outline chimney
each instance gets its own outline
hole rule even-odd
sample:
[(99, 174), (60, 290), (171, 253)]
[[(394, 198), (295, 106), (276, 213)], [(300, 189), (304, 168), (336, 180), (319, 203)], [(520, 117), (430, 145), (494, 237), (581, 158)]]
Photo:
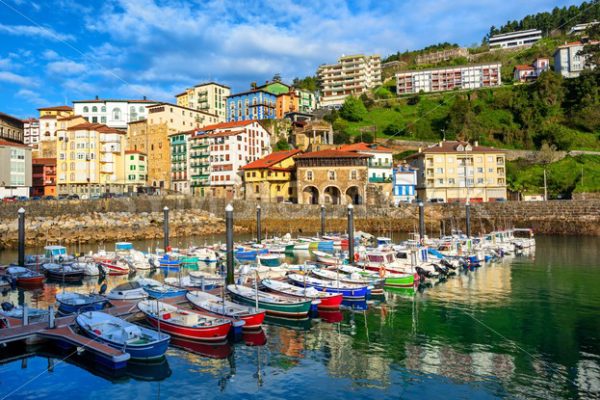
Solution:
[(95, 100), (99, 100), (99, 96), (97, 94), (95, 97)]
[(143, 100), (147, 100), (147, 96), (143, 96)]

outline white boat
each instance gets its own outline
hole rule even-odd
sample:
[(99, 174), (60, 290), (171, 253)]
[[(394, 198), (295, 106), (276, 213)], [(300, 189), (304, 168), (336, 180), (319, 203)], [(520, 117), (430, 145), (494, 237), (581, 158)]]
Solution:
[(266, 311), (249, 306), (242, 305), (230, 301), (224, 300), (222, 298), (203, 291), (193, 291), (187, 293), (186, 297), (195, 307), (204, 311), (238, 320), (244, 321), (243, 327), (247, 329), (255, 329), (261, 326)]
[(344, 273), (337, 273), (333, 271), (321, 269), (322, 268), (316, 268), (311, 270), (312, 274), (320, 278), (335, 281), (339, 280), (341, 282), (357, 284), (366, 285), (370, 285), (376, 283), (377, 279), (365, 277), (357, 274), (348, 275)]
[(73, 269), (74, 268), (83, 271), (84, 275), (87, 276), (99, 276), (100, 274), (100, 269), (98, 265), (98, 264), (93, 261), (78, 261), (72, 264)]
[[(0, 309), (0, 315), (10, 318), (18, 319), (22, 319), (23, 315), (23, 306), (15, 306), (11, 303), (7, 302), (2, 302)], [(28, 307), (27, 314), (28, 312), (28, 318), (30, 322), (40, 322), (48, 318), (48, 310), (33, 308)]]
[(142, 287), (138, 282), (134, 281), (121, 284), (110, 290), (106, 297), (112, 300), (142, 300), (148, 298), (148, 294)]
[(339, 258), (334, 255), (326, 252), (315, 250), (311, 252), (316, 258), (317, 262), (327, 265), (338, 265), (343, 263), (343, 261)]
[(207, 248), (203, 247), (205, 248), (200, 248), (194, 249), (191, 253), (192, 255), (197, 257), (199, 261), (208, 264), (212, 263), (216, 263), (218, 261), (218, 257), (216, 252), (214, 250)]

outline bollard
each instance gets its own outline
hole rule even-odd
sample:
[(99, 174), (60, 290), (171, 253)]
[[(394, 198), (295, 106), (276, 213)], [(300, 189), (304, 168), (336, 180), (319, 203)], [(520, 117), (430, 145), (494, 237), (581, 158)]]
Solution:
[(349, 250), (348, 261), (350, 265), (354, 265), (354, 234), (353, 211), (353, 205), (349, 204), (347, 208), (348, 212), (348, 244)]
[(27, 305), (23, 305), (22, 308), (22, 325), (25, 326), (29, 324), (29, 314)]
[(226, 272), (227, 270), (226, 278), (226, 282), (228, 285), (234, 283), (233, 241), (233, 206), (230, 204), (228, 204), (225, 209), (226, 213)]
[(18, 262), (19, 266), (24, 267), (25, 263), (25, 209), (21, 207), (18, 211)]
[(163, 209), (164, 216), (163, 225), (163, 231), (164, 241), (163, 245), (165, 253), (166, 253), (169, 246), (169, 209), (166, 205)]
[(419, 208), (419, 236), (421, 244), (423, 244), (424, 240), (425, 232), (425, 225), (424, 208), (424, 204), (421, 200), (418, 204)]
[(257, 243), (260, 244), (261, 242), (261, 206), (259, 205), (257, 205), (256, 210), (256, 221), (257, 239)]
[(49, 307), (48, 305), (49, 319), (49, 326), (48, 324), (49, 329), (54, 329), (55, 327), (55, 319), (54, 308), (51, 304)]
[(470, 211), (470, 204), (468, 200), (466, 203), (465, 209), (466, 221), (466, 234), (469, 239), (471, 236), (471, 230)]
[(323, 205), (321, 205), (321, 236), (322, 238), (325, 234), (325, 206)]

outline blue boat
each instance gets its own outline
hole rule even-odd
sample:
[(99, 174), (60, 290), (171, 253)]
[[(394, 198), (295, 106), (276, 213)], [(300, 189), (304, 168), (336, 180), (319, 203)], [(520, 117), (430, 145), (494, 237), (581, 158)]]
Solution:
[(103, 296), (96, 294), (86, 294), (71, 292), (64, 292), (56, 295), (56, 299), (59, 305), (58, 310), (63, 314), (77, 313), (83, 311), (98, 311), (103, 309), (107, 303), (107, 299)]
[(124, 352), (129, 353), (132, 359), (139, 359), (144, 360), (162, 358), (166, 352), (168, 348), (170, 340), (170, 336), (165, 333), (159, 332), (136, 325), (114, 316), (102, 312), (92, 311), (83, 313), (77, 316), (76, 321), (77, 325), (90, 337), (99, 342)]
[(258, 254), (267, 254), (269, 250), (265, 248), (261, 249), (255, 249), (243, 247), (239, 247), (234, 251), (234, 256), (237, 260), (242, 261), (255, 261)]
[(179, 257), (169, 256), (171, 255), (165, 254), (158, 260), (160, 268), (176, 271), (178, 271), (181, 267), (181, 261)]
[(163, 284), (155, 280), (147, 278), (140, 278), (136, 280), (148, 295), (153, 298), (158, 299), (168, 298), (182, 296), (187, 293), (187, 289), (179, 288), (168, 285)]
[(320, 291), (324, 291), (330, 293), (338, 293), (342, 294), (344, 299), (351, 300), (364, 300), (369, 296), (370, 292), (368, 286), (347, 283), (338, 281), (334, 281), (319, 279), (305, 275), (295, 274), (289, 274), (288, 278), (294, 285), (302, 287), (312, 287)]
[(318, 242), (317, 250), (329, 252), (333, 252), (334, 250), (334, 242), (333, 240), (329, 240), (325, 241), (322, 240)]

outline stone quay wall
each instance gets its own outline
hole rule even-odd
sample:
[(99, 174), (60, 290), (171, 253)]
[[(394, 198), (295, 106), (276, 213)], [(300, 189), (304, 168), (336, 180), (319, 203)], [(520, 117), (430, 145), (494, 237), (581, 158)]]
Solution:
[[(163, 207), (167, 206), (170, 210), (170, 236), (178, 237), (224, 234), (224, 210), (227, 203), (226, 199), (204, 199), (185, 196), (146, 196), (142, 197), (96, 200), (35, 201), (19, 203), (0, 204), (0, 249), (17, 247), (17, 210), (22, 206), (26, 211), (27, 246), (42, 245), (57, 239), (63, 243), (80, 243), (146, 239), (162, 240)], [(473, 234), (509, 227), (532, 227), (536, 233), (578, 235), (600, 235), (600, 199), (596, 197), (584, 200), (536, 202), (509, 202), (472, 204), (471, 223)], [(291, 234), (312, 234), (320, 230), (320, 206), (276, 203), (261, 203), (262, 221), (262, 231), (270, 235)], [(399, 207), (354, 206), (355, 229), (377, 234), (388, 234), (392, 232), (415, 232), (418, 226), (418, 207), (414, 204), (403, 204)], [(448, 233), (453, 229), (465, 230), (465, 206), (460, 204), (425, 204), (426, 232), (431, 235), (438, 235), (442, 230)], [(238, 232), (256, 233), (256, 202), (236, 200), (232, 202), (234, 209), (234, 223)], [(326, 206), (326, 231), (331, 232), (344, 232), (347, 227), (347, 209), (343, 206)]]

